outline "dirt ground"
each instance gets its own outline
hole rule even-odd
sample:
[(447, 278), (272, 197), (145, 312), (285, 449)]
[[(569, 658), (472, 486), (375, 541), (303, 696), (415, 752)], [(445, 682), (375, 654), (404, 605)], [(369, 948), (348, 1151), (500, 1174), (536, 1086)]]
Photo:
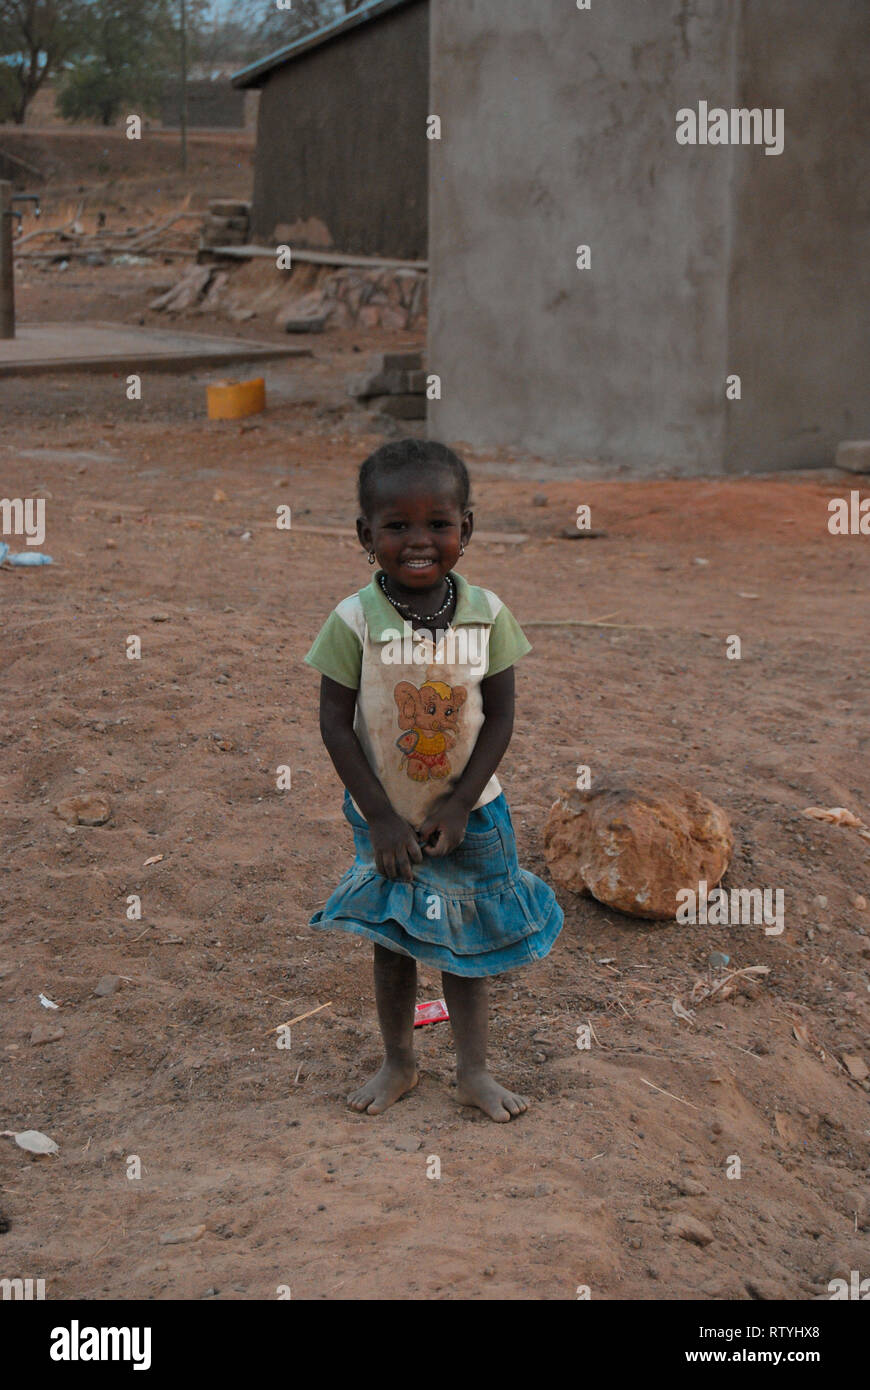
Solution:
[[(59, 1156), (37, 1158), (0, 1139), (3, 1274), (46, 1279), (48, 1298), (272, 1299), (282, 1285), (300, 1299), (576, 1299), (578, 1286), (614, 1300), (828, 1298), (828, 1280), (868, 1269), (869, 1083), (851, 1078), (842, 1056), (870, 1061), (870, 846), (853, 831), (805, 819), (805, 806), (844, 806), (870, 820), (866, 538), (829, 536), (827, 502), (857, 485), (836, 472), (711, 480), (626, 480), (468, 451), (478, 528), (528, 536), (519, 546), (474, 539), (462, 564), (468, 580), (494, 588), (527, 627), (535, 650), (519, 666), (517, 732), (501, 770), (525, 866), (545, 876), (541, 835), (548, 808), (582, 765), (680, 775), (727, 809), (738, 846), (725, 886), (783, 889), (786, 930), (640, 923), (560, 890), (567, 924), (549, 959), (493, 984), (491, 1065), (496, 1075), (534, 1099), (528, 1115), (500, 1127), (453, 1102), (450, 1026), (419, 1029), (420, 1086), (377, 1119), (348, 1112), (343, 1098), (379, 1061), (368, 948), (352, 937), (313, 934), (305, 924), (352, 858), (338, 781), (318, 738), (317, 677), (301, 660), (327, 612), (371, 574), (355, 538), (308, 533), (305, 526), (353, 526), (355, 468), (381, 439), (344, 387), (362, 352), (423, 342), (344, 332), (312, 338), (313, 356), (267, 367), (268, 412), (243, 424), (205, 421), (205, 372), (145, 377), (142, 402), (128, 402), (120, 375), (0, 380), (0, 496), (46, 498), (48, 568), (0, 569), (3, 853), (0, 874), (3, 1130), (41, 1129), (59, 1143)], [(139, 320), (166, 266), (29, 271), (18, 293), (24, 318)], [(771, 972), (745, 992), (677, 1018), (714, 950)], [(63, 796), (102, 791), (113, 805), (107, 825), (69, 827), (53, 810)], [(590, 504), (596, 539), (563, 540), (580, 503)], [(271, 1028), (326, 1003), (279, 1050)], [(619, 627), (536, 627), (533, 620), (605, 618)], [(33, 1046), (30, 1031), (42, 1023), (64, 1029), (61, 1040)], [(422, 969), (420, 999), (440, 996), (439, 976)], [(578, 1051), (576, 1028), (590, 1021), (598, 1044)], [(274, 508), (290, 504), (295, 528), (278, 532)], [(115, 994), (94, 996), (99, 979), (121, 977)], [(742, 660), (726, 659), (726, 638), (742, 637)], [(292, 789), (276, 790), (277, 768), (292, 768)], [(142, 660), (126, 659), (129, 635), (141, 637)], [(141, 921), (125, 916), (132, 894), (141, 896)], [(707, 1229), (696, 1244), (685, 1217)]]

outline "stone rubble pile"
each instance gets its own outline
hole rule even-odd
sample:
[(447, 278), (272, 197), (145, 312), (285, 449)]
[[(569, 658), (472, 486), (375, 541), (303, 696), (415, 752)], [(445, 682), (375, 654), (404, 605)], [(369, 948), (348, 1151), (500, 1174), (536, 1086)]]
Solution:
[(365, 371), (350, 378), (347, 393), (362, 403), (372, 412), (396, 420), (421, 420), (426, 418), (426, 391), (427, 379), (421, 352), (391, 353), (374, 354), (368, 361)]
[(201, 231), (200, 244), (201, 249), (225, 246), (243, 246), (248, 244), (250, 227), (251, 204), (247, 202), (227, 199), (212, 199), (208, 205), (208, 210), (204, 218)]
[(342, 267), (331, 274), (323, 284), (322, 309), (330, 326), (345, 326), (358, 325), (364, 328), (380, 327), (398, 330), (417, 328), (425, 318), (428, 308), (428, 285), (426, 272), (407, 268), (365, 268)]
[[(251, 283), (251, 262), (242, 267), (210, 256), (205, 262), (186, 269), (180, 280), (150, 303), (151, 310), (179, 313), (219, 314), (237, 322), (262, 317), (288, 333), (321, 332), (324, 328), (381, 329), (400, 331), (424, 329), (427, 310), (427, 278), (424, 270), (333, 268), (299, 262), (289, 271), (281, 271), (267, 263), (257, 262), (256, 281)], [(408, 388), (406, 382), (401, 391), (378, 391), (377, 395), (415, 395), (425, 390), (425, 383)]]

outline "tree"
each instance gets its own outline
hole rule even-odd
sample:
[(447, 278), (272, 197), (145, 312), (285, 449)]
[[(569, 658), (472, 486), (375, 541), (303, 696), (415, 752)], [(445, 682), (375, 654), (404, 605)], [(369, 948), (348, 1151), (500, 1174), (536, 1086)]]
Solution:
[(239, 43), (233, 52), (225, 56), (245, 62), (253, 61), (361, 8), (369, 0), (294, 0), (290, 10), (279, 10), (276, 6), (264, 7), (261, 0), (242, 0), (233, 7), (233, 18), (216, 27), (228, 36), (231, 28), (238, 34)]
[[(194, 11), (191, 17), (191, 51), (194, 61), (210, 66), (243, 66), (318, 29), (359, 9), (370, 0), (292, 0), (292, 9), (280, 11), (274, 3), (265, 4), (263, 0), (237, 0), (225, 11), (211, 9), (209, 0), (205, 0), (205, 13)], [(195, 7), (201, 0), (192, 0)]]
[(79, 56), (67, 66), (58, 101), (59, 112), (68, 120), (91, 119), (110, 127), (122, 109), (153, 110), (159, 101), (167, 72), (176, 66), (177, 37), (174, 26), (174, 6), (171, 0), (89, 0), (83, 24), (83, 41)]
[(82, 0), (0, 0), (0, 64), (3, 68), (3, 78), (0, 84), (0, 103), (4, 103), (15, 124), (23, 124), (28, 106), (45, 82), (58, 71), (65, 60), (81, 42), (83, 17), (86, 7)]

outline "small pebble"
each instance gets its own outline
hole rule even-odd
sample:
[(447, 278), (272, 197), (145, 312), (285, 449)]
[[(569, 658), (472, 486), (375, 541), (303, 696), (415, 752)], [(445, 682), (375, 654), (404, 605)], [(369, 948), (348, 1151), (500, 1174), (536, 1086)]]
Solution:
[(80, 824), (93, 827), (104, 824), (109, 820), (111, 813), (111, 804), (107, 797), (99, 793), (89, 793), (63, 798), (55, 807), (56, 814), (69, 825), (74, 826)]
[(681, 1195), (688, 1196), (702, 1196), (706, 1195), (707, 1189), (699, 1182), (690, 1178), (681, 1178), (675, 1182), (676, 1189)]
[(193, 1227), (178, 1228), (165, 1232), (160, 1236), (159, 1241), (161, 1245), (187, 1243), (198, 1240), (206, 1231), (206, 1226), (201, 1224)]
[(420, 1149), (422, 1141), (412, 1136), (400, 1136), (394, 1140), (394, 1146), (401, 1151), (410, 1153), (415, 1152)]
[(714, 1242), (714, 1235), (705, 1224), (687, 1213), (680, 1213), (669, 1222), (667, 1228), (668, 1233), (703, 1248)]
[(63, 1027), (40, 1023), (35, 1025), (30, 1034), (30, 1043), (34, 1046), (56, 1042), (63, 1038), (65, 1031)]

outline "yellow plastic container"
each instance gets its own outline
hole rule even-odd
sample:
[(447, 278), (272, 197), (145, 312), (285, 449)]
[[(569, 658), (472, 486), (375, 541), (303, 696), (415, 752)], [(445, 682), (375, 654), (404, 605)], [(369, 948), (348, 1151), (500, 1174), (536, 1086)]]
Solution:
[(220, 420), (238, 419), (264, 411), (266, 403), (264, 378), (257, 378), (247, 381), (221, 381), (207, 387), (207, 413), (209, 419)]

